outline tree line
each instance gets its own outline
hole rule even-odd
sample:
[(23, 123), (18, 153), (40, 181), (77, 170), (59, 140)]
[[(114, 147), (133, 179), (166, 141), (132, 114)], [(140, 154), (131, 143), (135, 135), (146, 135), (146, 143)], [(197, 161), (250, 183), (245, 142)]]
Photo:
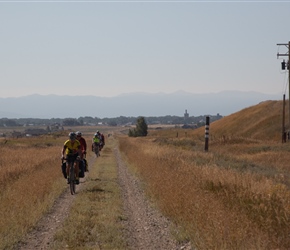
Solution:
[[(119, 126), (136, 125), (137, 121), (139, 117), (129, 117), (121, 116), (113, 118), (102, 118), (86, 116), (85, 117), (73, 118), (53, 118), (49, 119), (33, 118), (17, 118), (13, 119), (7, 118), (0, 118), (0, 127), (28, 126), (32, 125), (37, 126), (47, 126), (55, 124), (59, 124), (63, 126), (86, 126), (90, 125), (94, 126), (98, 125)], [(144, 121), (149, 125), (158, 124), (167, 124), (178, 125), (183, 124), (189, 126), (199, 127), (205, 125), (205, 120), (207, 115), (199, 116), (193, 116), (186, 118), (182, 116), (174, 116), (166, 115), (168, 116), (150, 117), (144, 117)], [(222, 118), (222, 116), (218, 115), (210, 115), (211, 122)]]

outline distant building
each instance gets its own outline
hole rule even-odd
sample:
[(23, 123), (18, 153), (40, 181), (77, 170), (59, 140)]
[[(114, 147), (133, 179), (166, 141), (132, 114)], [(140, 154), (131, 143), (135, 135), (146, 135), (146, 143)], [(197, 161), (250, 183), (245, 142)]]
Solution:
[(187, 110), (185, 110), (184, 117), (184, 124), (186, 125), (188, 123), (189, 113), (188, 115)]
[(37, 136), (41, 135), (49, 133), (48, 132), (48, 131), (44, 129), (26, 129), (24, 133), (27, 135), (25, 136)]
[(47, 131), (50, 132), (54, 132), (64, 130), (63, 126), (62, 125), (58, 123), (55, 123), (47, 127)]

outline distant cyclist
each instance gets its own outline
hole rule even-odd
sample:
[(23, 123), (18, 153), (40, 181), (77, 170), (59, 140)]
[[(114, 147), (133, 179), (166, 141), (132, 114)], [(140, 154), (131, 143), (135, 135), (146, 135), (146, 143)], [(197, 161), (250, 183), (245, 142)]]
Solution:
[[(69, 163), (74, 161), (75, 173), (79, 173), (79, 161), (82, 153), (81, 150), (81, 146), (79, 141), (77, 140), (76, 139), (76, 135), (74, 132), (70, 132), (72, 133), (69, 133), (69, 139), (64, 142), (64, 145), (62, 151), (62, 156), (61, 158), (66, 160), (66, 172), (68, 177), (67, 181), (68, 185), (70, 183), (69, 176)], [(80, 175), (76, 174), (76, 184), (79, 184), (79, 176)]]
[(105, 142), (104, 141), (104, 135), (101, 133), (100, 132), (98, 129), (96, 133), (99, 139), (99, 151), (101, 151), (104, 146)]
[(103, 147), (104, 147), (105, 143), (105, 138), (103, 134), (101, 132), (99, 136), (100, 136), (100, 152)]
[(100, 131), (97, 131), (94, 135), (94, 137), (92, 139), (92, 150), (94, 153), (95, 151), (96, 153), (95, 148), (98, 148), (99, 150), (100, 144), (100, 137), (98, 132)]

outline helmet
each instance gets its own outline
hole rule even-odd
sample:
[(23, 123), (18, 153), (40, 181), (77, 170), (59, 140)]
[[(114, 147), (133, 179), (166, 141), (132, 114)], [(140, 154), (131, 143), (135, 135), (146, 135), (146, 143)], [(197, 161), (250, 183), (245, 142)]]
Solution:
[(98, 135), (98, 133), (96, 133), (95, 132), (94, 137), (97, 137)]
[(82, 136), (82, 133), (79, 131), (77, 131), (76, 134), (76, 136)]
[(76, 134), (74, 132), (70, 132), (69, 135), (70, 140), (71, 139), (75, 139), (76, 138)]

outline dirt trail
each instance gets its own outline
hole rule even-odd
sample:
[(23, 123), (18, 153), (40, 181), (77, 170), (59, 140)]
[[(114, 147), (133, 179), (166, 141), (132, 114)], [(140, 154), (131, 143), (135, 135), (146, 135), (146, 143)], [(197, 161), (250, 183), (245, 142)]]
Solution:
[[(128, 241), (128, 249), (137, 250), (135, 249), (142, 250), (144, 249), (149, 250), (162, 249), (171, 250), (184, 249), (182, 250), (192, 249), (189, 244), (180, 245), (170, 236), (170, 222), (154, 209), (146, 199), (138, 179), (135, 178), (129, 171), (122, 159), (120, 153), (116, 147), (114, 150), (114, 154), (116, 158), (118, 169), (118, 179), (122, 192), (124, 203), (124, 212), (127, 219), (125, 223), (126, 231), (125, 233)], [(62, 225), (67, 216), (71, 206), (76, 196), (72, 195), (66, 190), (55, 203), (51, 211), (46, 216), (41, 219), (36, 227), (27, 237), (25, 241), (20, 243), (17, 249), (21, 250), (40, 249), (44, 250), (50, 248), (50, 244), (53, 240), (54, 234)], [(93, 165), (94, 157), (88, 160), (89, 165)], [(82, 185), (77, 186), (79, 191)]]
[[(71, 194), (69, 190), (69, 185), (68, 187), (55, 202), (52, 208), (49, 213), (44, 216), (38, 223), (35, 229), (28, 234), (25, 241), (19, 243), (18, 247), (15, 249), (22, 250), (33, 250), (40, 249), (42, 250), (50, 248), (50, 244), (53, 240), (54, 235), (56, 231), (60, 228), (65, 220), (69, 214), (70, 208), (76, 196)], [(85, 178), (80, 180), (80, 185), (76, 186), (76, 192), (79, 192), (82, 188), (81, 182), (84, 182)]]
[(152, 207), (146, 198), (141, 186), (141, 182), (129, 172), (127, 167), (121, 158), (119, 151), (115, 148), (115, 155), (117, 160), (118, 168), (119, 182), (122, 189), (123, 198), (124, 202), (125, 214), (127, 217), (126, 225), (128, 242), (130, 249), (147, 250), (154, 249), (158, 250), (163, 249), (169, 250), (180, 249), (191, 249), (189, 244), (180, 245), (174, 240), (170, 234), (170, 221), (163, 217), (162, 214)]
[(44, 217), (40, 220), (35, 230), (28, 234), (27, 239), (23, 242), (20, 243), (17, 249), (21, 250), (44, 249), (50, 249), (50, 244), (53, 240), (54, 234), (61, 226), (64, 221), (68, 215), (69, 209), (73, 201), (75, 196), (73, 196), (68, 192), (64, 192), (55, 203), (51, 211)]

